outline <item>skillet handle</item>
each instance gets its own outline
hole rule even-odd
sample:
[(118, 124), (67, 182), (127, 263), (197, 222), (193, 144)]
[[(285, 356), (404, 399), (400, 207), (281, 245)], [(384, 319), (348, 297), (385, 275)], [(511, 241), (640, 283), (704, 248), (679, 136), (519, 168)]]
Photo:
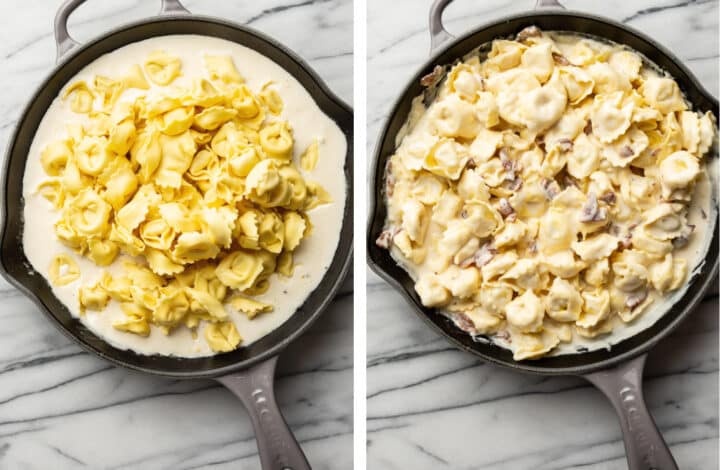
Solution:
[(453, 0), (434, 0), (429, 13), (429, 29), (431, 42), (430, 55), (440, 48), (442, 44), (455, 38), (444, 28), (442, 21), (442, 15), (445, 9)]
[(557, 0), (537, 0), (535, 7), (535, 9), (546, 8), (554, 8), (567, 9)]
[(242, 401), (250, 416), (255, 432), (260, 459), (263, 470), (311, 470), (308, 461), (284, 419), (276, 402), (273, 384), (277, 357), (273, 357), (240, 373), (226, 376), (216, 379), (231, 391)]
[[(437, 51), (441, 45), (454, 38), (444, 27), (442, 21), (442, 15), (446, 7), (454, 0), (434, 0), (429, 13), (429, 29), (431, 40), (430, 55)], [(555, 8), (566, 9), (558, 0), (536, 0), (535, 9), (546, 8)]]
[[(86, 0), (66, 0), (59, 8), (54, 21), (54, 33), (56, 44), (56, 62), (58, 62), (69, 52), (81, 44), (73, 39), (68, 32), (68, 22), (69, 16)], [(191, 14), (180, 2), (180, 0), (161, 0), (161, 7), (159, 15)]]
[(642, 388), (642, 378), (646, 355), (642, 355), (632, 360), (610, 369), (588, 374), (583, 376), (600, 390), (611, 402), (619, 418), (622, 431), (628, 465), (629, 470), (677, 470), (678, 466), (657, 427), (645, 404)]

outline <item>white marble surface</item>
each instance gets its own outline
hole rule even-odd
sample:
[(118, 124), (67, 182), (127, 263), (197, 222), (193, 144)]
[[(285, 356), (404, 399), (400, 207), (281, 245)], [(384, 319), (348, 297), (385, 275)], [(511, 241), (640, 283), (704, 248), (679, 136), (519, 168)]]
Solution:
[[(619, 426), (610, 404), (586, 382), (576, 378), (550, 378), (517, 374), (483, 363), (455, 349), (429, 329), (411, 311), (402, 298), (371, 272), (368, 276), (368, 469), (429, 469), (464, 468), (502, 470), (542, 470), (571, 469), (602, 470), (627, 468)], [(647, 401), (682, 470), (705, 470), (718, 469), (718, 296), (705, 302), (676, 333), (650, 354), (645, 383)], [(374, 150), (375, 140), (390, 107), (410, 77), (425, 60), (428, 52), (427, 11), (431, 0), (407, 0), (391, 2), (368, 0), (368, 152)], [(682, 58), (711, 92), (718, 93), (718, 3), (714, 1), (591, 1), (566, 0), (566, 6), (616, 18), (651, 35)], [(533, 0), (485, 0), (481, 2), (458, 0), (448, 8), (445, 17), (448, 30), (458, 33), (508, 13), (532, 8)]]
[[(82, 351), (56, 330), (24, 296), (0, 279), (0, 469), (34, 469), (109, 468), (146, 469), (172, 468), (255, 469), (260, 466), (249, 420), (239, 401), (223, 388), (208, 381), (172, 381), (120, 370)], [(315, 326), (281, 356), (277, 382), (277, 394), (280, 405), (314, 468), (331, 470), (352, 468), (352, 279), (347, 279), (338, 298)], [(288, 45), (308, 61), (338, 95), (350, 103), (352, 96), (352, 1), (344, 0), (309, 2), (196, 0), (184, 1), (189, 10), (251, 25)], [(25, 101), (54, 64), (55, 48), (52, 36), (52, 19), (61, 0), (22, 1), (4, 0), (0, 4), (0, 64), (0, 145), (3, 149)], [(121, 23), (155, 14), (159, 7), (159, 0), (88, 0), (71, 19), (71, 34), (83, 41)]]

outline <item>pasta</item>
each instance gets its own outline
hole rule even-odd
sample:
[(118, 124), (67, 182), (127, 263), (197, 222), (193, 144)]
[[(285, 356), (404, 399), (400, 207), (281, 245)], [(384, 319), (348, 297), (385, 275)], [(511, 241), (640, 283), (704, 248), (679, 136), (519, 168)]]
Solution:
[(495, 343), (513, 350), (515, 360), (535, 359), (552, 353), (560, 344), (599, 337), (638, 319), (654, 301), (685, 284), (689, 264), (678, 251), (696, 235), (688, 214), (695, 187), (705, 170), (703, 157), (714, 141), (716, 124), (711, 115), (689, 110), (676, 82), (645, 65), (638, 53), (566, 34), (534, 32), (518, 35), (518, 40), (495, 40), (485, 58), (482, 52), (451, 67), (432, 104), (426, 105), (417, 99), (406, 125), (407, 129), (386, 169), (387, 221), (376, 244), (387, 249), (415, 281), (415, 290), (424, 306), (440, 310), (469, 334), (489, 336)]
[[(168, 335), (178, 328), (202, 329), (205, 342), (213, 352), (228, 352), (240, 346), (243, 338), (228, 313), (233, 309), (250, 319), (273, 310), (273, 305), (252, 298), (268, 290), (273, 274), (293, 276), (293, 254), (312, 231), (308, 211), (333, 200), (319, 183), (306, 181), (296, 165), (309, 173), (317, 164), (320, 138), (313, 141), (296, 163), (293, 158), (295, 147), (292, 124), (282, 118), (283, 100), (271, 81), (254, 93), (244, 82), (231, 56), (205, 55), (206, 79), (195, 80), (190, 87), (169, 87), (181, 73), (182, 60), (165, 51), (156, 51), (120, 79), (98, 76), (91, 82), (79, 81), (68, 86), (62, 95), (74, 113), (87, 115), (86, 124), (70, 126), (66, 137), (46, 145), (41, 152), (41, 165), (48, 177), (37, 189), (59, 213), (54, 233), (71, 251), (99, 266), (121, 267), (104, 272), (94, 283), (78, 286), (77, 297), (81, 312), (103, 312), (111, 302), (119, 302), (124, 317), (113, 322), (114, 329), (146, 338), (159, 330)], [(49, 279), (56, 287), (71, 284), (81, 278), (78, 264), (67, 254), (58, 254), (49, 267)]]

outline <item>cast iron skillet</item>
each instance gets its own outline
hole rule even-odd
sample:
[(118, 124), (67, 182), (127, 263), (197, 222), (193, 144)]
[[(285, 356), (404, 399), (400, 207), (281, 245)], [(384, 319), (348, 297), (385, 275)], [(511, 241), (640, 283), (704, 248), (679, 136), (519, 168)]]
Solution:
[[(376, 246), (375, 241), (383, 229), (386, 213), (383, 190), (384, 172), (387, 160), (395, 152), (395, 139), (409, 112), (413, 98), (424, 92), (419, 79), (432, 71), (436, 65), (451, 64), (477, 47), (496, 38), (513, 36), (527, 26), (536, 25), (544, 30), (560, 30), (581, 32), (609, 39), (637, 50), (671, 74), (697, 110), (710, 111), (717, 117), (718, 103), (697, 81), (683, 64), (667, 50), (642, 33), (608, 19), (566, 10), (555, 0), (537, 0), (536, 11), (505, 17), (467, 33), (456, 39), (444, 29), (441, 19), (442, 12), (452, 0), (435, 0), (430, 12), (431, 57), (410, 81), (393, 108), (378, 141), (371, 175), (373, 191), (367, 237), (368, 263), (373, 270), (401, 293), (425, 322), (454, 345), (487, 361), (520, 372), (550, 375), (575, 375), (584, 377), (596, 386), (610, 399), (620, 419), (629, 467), (633, 470), (676, 469), (676, 464), (646, 407), (642, 392), (642, 374), (647, 352), (681, 323), (703, 297), (718, 270), (718, 249), (717, 214), (708, 222), (714, 234), (704, 265), (692, 279), (685, 295), (650, 328), (606, 350), (543, 358), (538, 360), (518, 362), (513, 360), (511, 352), (498, 346), (475, 341), (446, 318), (423, 306), (414, 290), (414, 284), (406, 272), (395, 263), (388, 251)], [(711, 158), (717, 158), (717, 145), (713, 146)], [(554, 7), (549, 12), (545, 7)]]
[[(160, 16), (120, 27), (82, 46), (71, 38), (67, 30), (67, 17), (85, 0), (67, 0), (60, 8), (55, 19), (55, 37), (57, 45), (57, 65), (36, 91), (23, 112), (9, 144), (2, 180), (2, 220), (0, 239), (0, 274), (35, 302), (53, 323), (70, 338), (87, 350), (120, 366), (165, 377), (215, 379), (227, 387), (241, 399), (248, 411), (256, 432), (260, 457), (264, 469), (309, 469), (307, 461), (281, 414), (274, 398), (273, 381), (277, 355), (291, 342), (302, 334), (330, 303), (348, 271), (352, 248), (352, 177), (353, 119), (352, 110), (334, 95), (305, 62), (287, 48), (255, 30), (219, 19), (191, 15), (177, 0), (162, 0)], [(75, 318), (53, 294), (46, 280), (32, 269), (25, 255), (22, 242), (23, 220), (22, 183), (29, 147), (42, 117), (63, 86), (84, 66), (104, 54), (126, 45), (152, 37), (171, 34), (197, 34), (222, 38), (244, 45), (275, 61), (296, 78), (311, 95), (323, 111), (335, 121), (345, 134), (348, 143), (344, 173), (348, 193), (340, 239), (331, 265), (320, 283), (294, 315), (278, 328), (255, 343), (232, 352), (204, 358), (177, 358), (157, 355), (147, 356), (113, 347), (94, 334)]]

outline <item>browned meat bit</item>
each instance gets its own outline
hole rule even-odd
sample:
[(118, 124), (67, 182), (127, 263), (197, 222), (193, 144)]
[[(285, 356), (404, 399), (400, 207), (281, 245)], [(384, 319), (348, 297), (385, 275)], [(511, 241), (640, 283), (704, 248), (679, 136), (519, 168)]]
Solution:
[(525, 28), (518, 33), (515, 40), (522, 42), (526, 40), (531, 37), (542, 37), (542, 31), (536, 26), (532, 25)]
[(461, 312), (457, 312), (452, 314), (452, 318), (456, 326), (467, 333), (473, 335), (477, 335), (477, 331), (472, 321), (465, 313)]
[(621, 148), (619, 152), (619, 155), (624, 158), (628, 158), (633, 156), (634, 155), (634, 151), (630, 146), (626, 145)]
[(381, 248), (385, 249), (389, 249), (393, 238), (396, 233), (397, 235), (397, 229), (387, 229), (382, 231), (376, 240), (376, 245)]
[(385, 171), (385, 185), (386, 195), (389, 197), (393, 195), (394, 190), (395, 180), (394, 176), (392, 172), (392, 164), (391, 160), (388, 160)]
[(503, 330), (498, 332), (493, 336), (496, 338), (500, 340), (506, 341), (508, 343), (512, 343), (512, 339), (510, 334), (507, 330)]
[(607, 215), (605, 208), (599, 207), (598, 203), (597, 198), (594, 192), (589, 192), (587, 201), (582, 208), (581, 216), (579, 220), (582, 222), (594, 222), (606, 220)]
[(510, 204), (506, 198), (500, 198), (498, 207), (498, 211), (503, 217), (507, 217), (514, 213), (514, 209)]
[(634, 310), (636, 308), (648, 297), (648, 293), (645, 289), (640, 291), (634, 292), (628, 295), (625, 304), (630, 310)]
[(515, 222), (517, 219), (517, 213), (513, 212), (504, 219), (509, 223)]
[(690, 237), (694, 231), (696, 227), (694, 224), (687, 224), (679, 236), (672, 239), (672, 244), (674, 248), (681, 248), (687, 245)]
[(420, 81), (421, 85), (425, 87), (429, 87), (435, 84), (443, 76), (444, 70), (442, 66), (436, 65), (432, 72), (422, 77)]
[(486, 243), (481, 246), (473, 256), (474, 262), (477, 267), (480, 268), (491, 261), (495, 254), (497, 254), (497, 249), (490, 243)]
[(541, 181), (541, 186), (548, 200), (553, 200), (561, 191), (561, 190), (557, 182), (554, 179), (544, 178)]
[(555, 64), (559, 65), (564, 66), (572, 65), (566, 57), (558, 53), (552, 52), (552, 56), (554, 60)]
[(523, 180), (519, 177), (516, 177), (516, 178), (512, 180), (508, 186), (508, 189), (512, 191), (518, 191), (522, 188), (523, 184)]
[(512, 161), (510, 160), (503, 160), (502, 163), (503, 167), (506, 171), (505, 178), (503, 178), (507, 181), (515, 181), (517, 178), (515, 172), (515, 167)]
[(607, 191), (601, 195), (598, 199), (604, 202), (609, 205), (614, 205), (617, 199), (616, 198), (616, 194), (611, 191)]
[(573, 148), (573, 141), (567, 138), (562, 138), (558, 140), (558, 145), (559, 149), (563, 152), (568, 152), (572, 150)]
[(499, 157), (503, 164), (506, 162), (510, 161), (509, 155), (506, 147), (501, 147), (499, 151)]
[(583, 130), (584, 134), (588, 135), (592, 133), (593, 129), (591, 120), (588, 120), (586, 125)]

